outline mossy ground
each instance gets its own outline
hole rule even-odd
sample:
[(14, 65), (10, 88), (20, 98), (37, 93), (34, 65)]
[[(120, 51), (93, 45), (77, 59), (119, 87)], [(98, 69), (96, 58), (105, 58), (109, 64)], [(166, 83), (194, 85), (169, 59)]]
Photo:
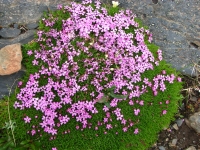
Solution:
[[(24, 110), (14, 109), (13, 105), (16, 100), (16, 95), (21, 91), (18, 87), (15, 93), (10, 96), (10, 106), (11, 119), (16, 121), (16, 127), (14, 131), (17, 145), (22, 141), (29, 139), (39, 141), (41, 144), (41, 149), (45, 149), (49, 150), (53, 147), (57, 147), (58, 150), (111, 150), (124, 150), (128, 149), (133, 150), (144, 150), (151, 146), (156, 141), (158, 132), (169, 125), (170, 121), (174, 119), (174, 114), (177, 112), (178, 104), (181, 99), (180, 91), (182, 87), (182, 83), (175, 81), (173, 84), (165, 83), (167, 88), (164, 92), (158, 92), (158, 96), (154, 96), (151, 90), (145, 94), (142, 95), (138, 100), (145, 100), (145, 105), (141, 107), (136, 104), (131, 108), (127, 101), (120, 102), (117, 108), (121, 108), (126, 120), (130, 118), (136, 121), (134, 127), (135, 128), (139, 128), (140, 132), (136, 136), (134, 133), (134, 129), (130, 128), (127, 132), (123, 132), (120, 122), (116, 120), (116, 116), (111, 115), (113, 122), (111, 123), (117, 126), (105, 134), (104, 135), (105, 126), (96, 130), (94, 128), (98, 120), (102, 120), (106, 113), (102, 111), (103, 103), (96, 106), (99, 112), (98, 114), (94, 115), (89, 122), (93, 124), (92, 129), (77, 130), (75, 127), (80, 124), (75, 121), (75, 119), (71, 119), (69, 123), (60, 127), (54, 140), (50, 140), (51, 136), (43, 131), (39, 125), (41, 121), (42, 113), (33, 108)], [(35, 42), (34, 43), (23, 45), (23, 63), (27, 70), (25, 75), (22, 80), (24, 84), (28, 81), (29, 75), (38, 72), (39, 66), (33, 66), (32, 63), (35, 57), (26, 55), (28, 50), (38, 50), (39, 44)], [(164, 61), (161, 61), (159, 66), (154, 67), (154, 70), (147, 70), (142, 76), (142, 78), (147, 77), (151, 79), (164, 70), (169, 74), (180, 75), (171, 66)], [(59, 18), (57, 22), (53, 27), (59, 30), (62, 28), (62, 18), (66, 19), (70, 17), (68, 13), (64, 13), (60, 10), (51, 13)], [(0, 108), (3, 108), (0, 117), (0, 128), (4, 127), (4, 122), (8, 122), (7, 111), (5, 108), (7, 99), (6, 99), (0, 103)], [(146, 41), (146, 43), (150, 51), (157, 57), (157, 53), (158, 48), (157, 46)], [(135, 120), (133, 114), (133, 108), (140, 107), (141, 113), (140, 111), (139, 119)], [(35, 129), (40, 130), (36, 135), (32, 136), (26, 132), (32, 129), (32, 126), (35, 126)], [(108, 13), (113, 16), (120, 9), (110, 7)], [(30, 124), (25, 124), (23, 119), (26, 115), (33, 118)], [(50, 28), (41, 23), (39, 29), (47, 32)], [(47, 80), (42, 79), (39, 84), (46, 84)], [(162, 111), (163, 109), (167, 110), (167, 114), (162, 115)], [(165, 102), (166, 100), (170, 100), (170, 104), (166, 105)], [(64, 106), (61, 111), (65, 111), (68, 106)], [(140, 22), (140, 26), (142, 26), (140, 19), (135, 21)], [(80, 97), (85, 95), (84, 93), (80, 93)], [(65, 56), (61, 61), (66, 61)], [(83, 58), (88, 56), (81, 55)], [(126, 32), (132, 32), (132, 29)], [(64, 133), (70, 130), (70, 133)], [(38, 118), (34, 118), (37, 114)]]

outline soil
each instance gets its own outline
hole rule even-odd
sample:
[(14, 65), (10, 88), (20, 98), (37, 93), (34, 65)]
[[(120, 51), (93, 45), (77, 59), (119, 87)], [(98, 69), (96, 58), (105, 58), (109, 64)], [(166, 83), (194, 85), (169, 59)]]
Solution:
[[(175, 126), (175, 128), (172, 126), (176, 125), (176, 120), (181, 119), (190, 118), (188, 117), (196, 112), (200, 111), (200, 76), (194, 78), (186, 76), (183, 77), (184, 85), (182, 93), (182, 94), (184, 98), (180, 105), (178, 113), (175, 116), (175, 121), (171, 122), (170, 126), (165, 130), (161, 131), (158, 135), (158, 139), (157, 141), (149, 150), (195, 150), (200, 150), (200, 134), (197, 134), (193, 129), (188, 127), (185, 122), (184, 120), (182, 124), (182, 125), (177, 128)], [(195, 149), (190, 149), (193, 147)]]

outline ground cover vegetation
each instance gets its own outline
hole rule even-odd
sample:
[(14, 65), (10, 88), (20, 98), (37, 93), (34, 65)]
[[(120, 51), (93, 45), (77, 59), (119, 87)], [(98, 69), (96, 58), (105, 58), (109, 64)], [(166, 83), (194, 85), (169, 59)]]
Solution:
[(82, 149), (86, 150), (129, 149), (137, 150), (147, 149), (156, 141), (158, 132), (169, 125), (170, 121), (174, 119), (174, 114), (177, 112), (178, 104), (181, 99), (180, 91), (182, 87), (182, 83), (178, 73), (168, 64), (162, 58), (162, 52), (159, 47), (151, 43), (152, 39), (152, 35), (147, 27), (143, 26), (141, 21), (137, 19), (134, 13), (129, 10), (124, 10), (119, 8), (117, 3), (113, 3), (113, 6), (103, 5), (98, 1), (93, 4), (90, 0), (86, 0), (81, 3), (72, 2), (70, 6), (66, 6), (58, 5), (58, 10), (45, 14), (40, 23), (39, 29), (36, 36), (36, 40), (29, 44), (23, 45), (23, 63), (27, 69), (25, 77), (20, 80), (14, 94), (4, 98), (6, 103), (1, 103), (2, 108), (5, 104), (7, 110), (2, 111), (0, 128), (5, 127), (6, 130), (1, 130), (2, 134), (8, 136), (13, 147), (18, 146), (21, 148), (39, 149), (65, 150), (78, 150)]

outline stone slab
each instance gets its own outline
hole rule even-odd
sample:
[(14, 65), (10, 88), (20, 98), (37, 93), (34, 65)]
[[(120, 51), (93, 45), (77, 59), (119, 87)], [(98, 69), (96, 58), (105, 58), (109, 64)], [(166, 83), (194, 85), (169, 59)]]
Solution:
[(4, 46), (12, 44), (17, 43), (25, 44), (33, 40), (34, 38), (34, 36), (36, 32), (36, 30), (28, 30), (28, 31), (23, 34), (22, 34), (15, 38), (11, 39), (0, 39), (0, 48), (4, 47)]
[[(0, 77), (0, 99), (2, 99), (5, 95), (9, 95), (9, 89), (12, 87), (11, 93), (13, 93), (18, 83), (19, 82), (15, 82), (14, 86), (13, 84), (14, 82), (16, 80), (22, 78), (25, 73), (24, 71), (20, 71), (11, 75), (1, 76)], [(11, 86), (13, 85), (13, 87)]]
[(18, 36), (21, 32), (21, 30), (14, 28), (4, 28), (0, 30), (0, 36), (4, 38), (14, 38)]

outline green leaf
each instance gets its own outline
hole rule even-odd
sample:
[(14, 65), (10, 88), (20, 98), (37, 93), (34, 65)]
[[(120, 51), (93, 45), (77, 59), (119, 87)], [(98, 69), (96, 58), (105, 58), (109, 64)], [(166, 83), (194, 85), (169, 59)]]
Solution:
[(17, 147), (13, 150), (27, 150), (27, 148), (23, 147)]
[(11, 120), (9, 122), (5, 122), (5, 127), (4, 125), (3, 129), (13, 129), (14, 130), (16, 126), (16, 124), (15, 126), (16, 122)]
[(106, 107), (111, 108), (110, 103), (109, 102), (105, 102), (105, 106), (108, 106)]
[(10, 147), (14, 148), (15, 146), (14, 142), (12, 141), (11, 140)]
[(108, 94), (110, 95), (110, 96), (114, 98), (121, 99), (126, 99), (128, 95), (123, 95), (115, 94), (112, 92)]
[(7, 137), (4, 137), (0, 139), (0, 144), (3, 143), (7, 142)]
[(36, 148), (40, 148), (41, 144), (39, 141), (38, 141), (34, 142), (34, 143), (36, 147)]
[(115, 90), (116, 86), (112, 86), (111, 88), (106, 89), (106, 91), (110, 92)]
[(10, 142), (5, 143), (0, 149), (1, 150), (7, 150), (10, 145), (12, 141), (8, 141)]
[(30, 142), (30, 140), (24, 140), (26, 141), (22, 141), (20, 144), (20, 145), (24, 145)]
[(35, 145), (33, 144), (30, 145), (31, 149), (32, 150), (36, 150)]

